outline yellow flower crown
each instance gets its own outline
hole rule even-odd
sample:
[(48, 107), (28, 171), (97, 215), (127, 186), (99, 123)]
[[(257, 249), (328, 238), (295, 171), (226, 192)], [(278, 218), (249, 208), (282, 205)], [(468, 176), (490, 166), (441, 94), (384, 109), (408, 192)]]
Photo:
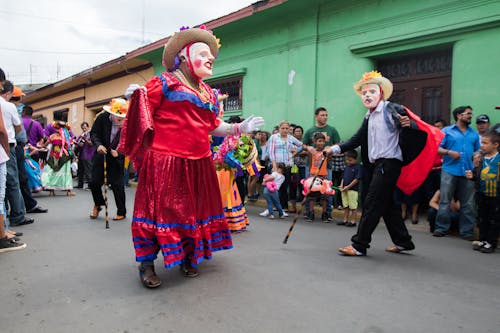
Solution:
[(119, 114), (126, 114), (128, 107), (127, 109), (127, 105), (128, 103), (124, 105), (124, 104), (117, 100), (113, 99), (112, 99), (110, 103), (110, 110), (112, 113)]
[(367, 81), (377, 77), (382, 77), (382, 74), (380, 72), (376, 71), (371, 71), (369, 72), (365, 72), (362, 77), (360, 81), (361, 82)]

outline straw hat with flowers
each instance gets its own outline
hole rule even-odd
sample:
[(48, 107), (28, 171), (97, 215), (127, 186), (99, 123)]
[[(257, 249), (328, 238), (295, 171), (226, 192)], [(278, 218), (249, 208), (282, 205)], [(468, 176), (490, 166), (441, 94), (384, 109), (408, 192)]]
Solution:
[(219, 43), (217, 38), (212, 33), (212, 31), (205, 29), (207, 28), (203, 25), (198, 28), (188, 28), (182, 27), (181, 31), (173, 33), (165, 45), (163, 53), (163, 63), (167, 70), (172, 70), (176, 65), (175, 59), (179, 52), (187, 45), (191, 43), (201, 42), (208, 45), (213, 56), (217, 58), (219, 47)]
[(120, 118), (125, 118), (128, 108), (128, 103), (125, 99), (119, 98), (115, 98), (110, 101), (109, 105), (104, 106), (103, 109), (107, 112), (111, 114)]
[(385, 100), (389, 99), (392, 94), (393, 90), (393, 86), (391, 82), (386, 78), (382, 76), (380, 72), (374, 71), (369, 72), (365, 72), (362, 77), (358, 82), (354, 84), (354, 89), (357, 94), (361, 96), (361, 90), (364, 85), (371, 84), (376, 84), (380, 86), (383, 92), (383, 97)]

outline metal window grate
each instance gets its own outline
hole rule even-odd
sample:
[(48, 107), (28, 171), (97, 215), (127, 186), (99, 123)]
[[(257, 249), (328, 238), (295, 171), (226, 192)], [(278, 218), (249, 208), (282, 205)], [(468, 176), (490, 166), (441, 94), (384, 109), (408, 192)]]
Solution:
[(236, 77), (228, 78), (221, 80), (216, 80), (209, 83), (213, 89), (219, 89), (223, 93), (229, 94), (228, 98), (225, 102), (225, 112), (232, 111), (242, 110), (242, 83), (243, 79), (240, 75), (240, 77)]

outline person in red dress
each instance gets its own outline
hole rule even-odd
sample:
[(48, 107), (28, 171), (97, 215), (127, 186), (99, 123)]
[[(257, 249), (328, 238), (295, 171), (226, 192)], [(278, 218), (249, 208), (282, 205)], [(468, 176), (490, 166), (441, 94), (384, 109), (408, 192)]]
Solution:
[(122, 132), (119, 150), (131, 158), (138, 170), (139, 176), (131, 228), (136, 257), (138, 262), (141, 282), (147, 288), (156, 288), (162, 283), (154, 268), (154, 261), (161, 249), (166, 269), (180, 264), (181, 271), (185, 276), (194, 277), (198, 275), (197, 266), (205, 259), (211, 259), (213, 251), (232, 249), (231, 236), (224, 213), (215, 167), (211, 155), (209, 135), (223, 136), (251, 132), (264, 124), (263, 118), (251, 116), (239, 124), (229, 124), (218, 118), (219, 106), (216, 93), (202, 80), (211, 76), (214, 59), (218, 54), (218, 40), (203, 25), (199, 28), (183, 28), (169, 39), (164, 48), (163, 61), (167, 71), (149, 80), (143, 88), (132, 84), (124, 94), (130, 97), (130, 105)]

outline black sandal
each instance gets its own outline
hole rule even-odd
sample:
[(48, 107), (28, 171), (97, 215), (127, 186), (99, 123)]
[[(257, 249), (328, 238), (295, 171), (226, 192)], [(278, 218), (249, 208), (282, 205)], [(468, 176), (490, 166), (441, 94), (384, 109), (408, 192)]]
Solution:
[(144, 266), (140, 265), (139, 267), (139, 271), (141, 282), (145, 287), (150, 288), (155, 288), (159, 287), (162, 283), (160, 279), (156, 274), (154, 268), (154, 266)]

